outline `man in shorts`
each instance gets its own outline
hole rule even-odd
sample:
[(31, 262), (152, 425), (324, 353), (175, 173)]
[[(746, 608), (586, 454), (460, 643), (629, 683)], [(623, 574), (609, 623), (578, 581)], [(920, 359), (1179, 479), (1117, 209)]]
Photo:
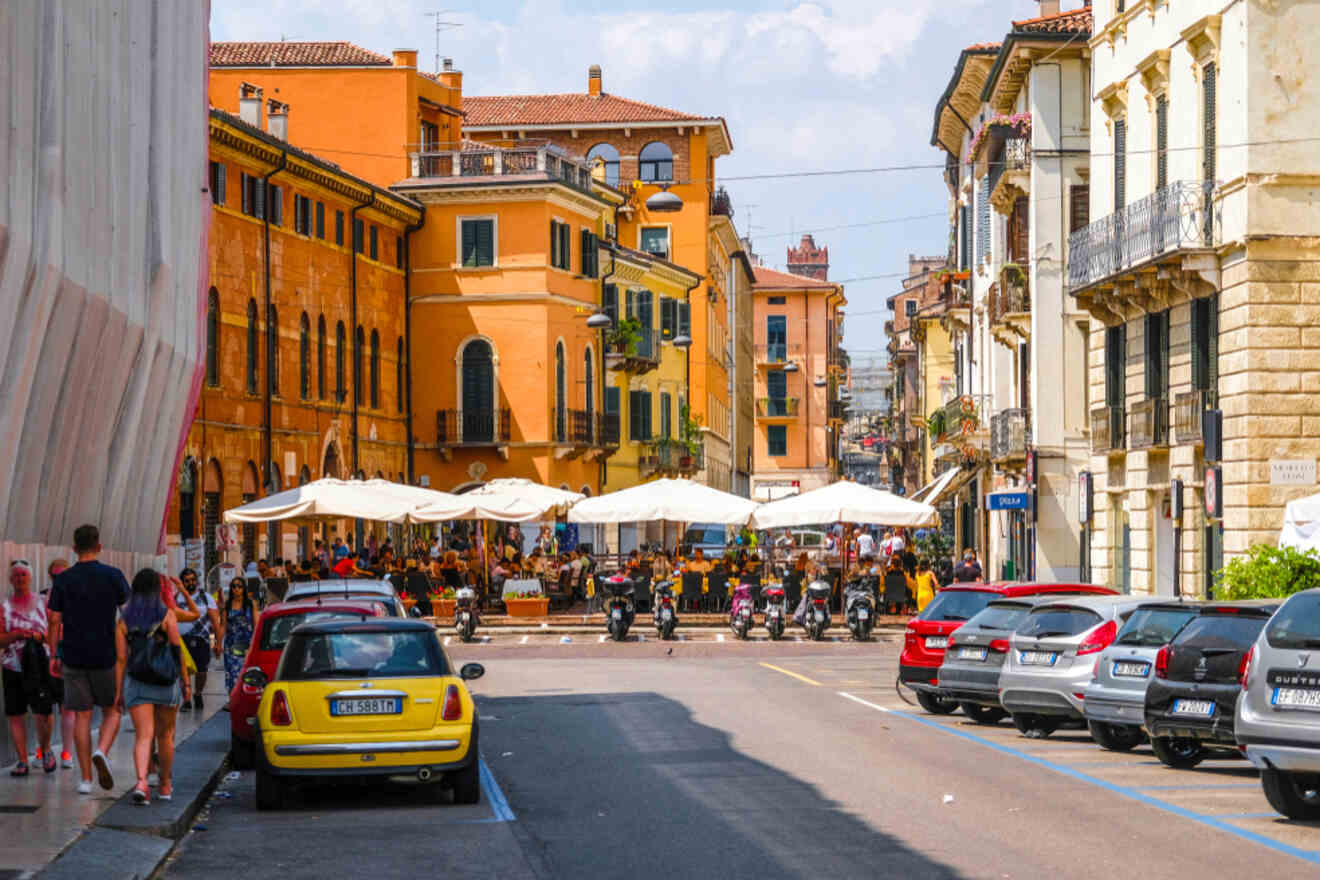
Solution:
[[(78, 562), (55, 577), (48, 604), (48, 645), (57, 646), (51, 662), (52, 674), (63, 674), (65, 707), (75, 712), (75, 743), (81, 778), (78, 788), (80, 794), (91, 794), (93, 768), (103, 789), (110, 790), (114, 785), (108, 757), (121, 721), (119, 683), (125, 658), (118, 655), (115, 636), (119, 609), (129, 598), (129, 584), (121, 571), (97, 561), (101, 548), (97, 526), (83, 524), (74, 531), (73, 543)], [(91, 719), (94, 707), (103, 710), (97, 748), (91, 749)]]
[(219, 631), (219, 614), (214, 600), (199, 584), (198, 574), (191, 568), (186, 568), (180, 573), (179, 580), (182, 590), (175, 599), (180, 607), (186, 607), (186, 600), (182, 592), (187, 592), (192, 598), (202, 616), (198, 621), (178, 622), (179, 633), (184, 646), (190, 652), (197, 669), (191, 704), (184, 701), (179, 711), (187, 712), (193, 709), (202, 710), (204, 706), (202, 694), (207, 682), (209, 664), (212, 652), (212, 633)]

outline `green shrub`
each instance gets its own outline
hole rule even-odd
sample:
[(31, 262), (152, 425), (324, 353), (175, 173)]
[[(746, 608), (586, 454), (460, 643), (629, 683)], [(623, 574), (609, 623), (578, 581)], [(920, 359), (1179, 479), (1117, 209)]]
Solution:
[(1237, 600), (1262, 598), (1281, 598), (1303, 590), (1320, 586), (1320, 556), (1311, 550), (1303, 552), (1291, 547), (1278, 548), (1264, 544), (1251, 546), (1247, 556), (1234, 558), (1216, 575), (1217, 583), (1215, 598)]

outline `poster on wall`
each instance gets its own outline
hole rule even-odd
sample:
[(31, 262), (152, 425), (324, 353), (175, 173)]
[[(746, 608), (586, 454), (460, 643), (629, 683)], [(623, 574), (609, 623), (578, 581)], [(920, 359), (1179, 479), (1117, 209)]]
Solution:
[(204, 542), (199, 538), (183, 540), (183, 566), (198, 572), (204, 571)]

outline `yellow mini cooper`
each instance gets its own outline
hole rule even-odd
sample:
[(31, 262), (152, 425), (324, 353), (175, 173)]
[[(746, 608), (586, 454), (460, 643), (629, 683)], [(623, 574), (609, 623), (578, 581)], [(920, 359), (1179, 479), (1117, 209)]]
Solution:
[(431, 625), (418, 620), (392, 618), (326, 619), (301, 625), (292, 632), (272, 680), (265, 687), (257, 714), (256, 799), (259, 810), (280, 809), (290, 785), (302, 781), (329, 781), (375, 777), (413, 778), (428, 797), (439, 800), (444, 789), (452, 789), (455, 803), (472, 804), (479, 801), (478, 726), (475, 706), (464, 682), (484, 675), (481, 664), (468, 663), (455, 675)]

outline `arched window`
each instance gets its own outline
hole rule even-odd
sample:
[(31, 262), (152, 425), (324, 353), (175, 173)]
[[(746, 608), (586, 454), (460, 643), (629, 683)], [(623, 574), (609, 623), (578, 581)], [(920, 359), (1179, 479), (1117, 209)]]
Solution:
[(377, 410), (380, 406), (380, 338), (377, 330), (373, 329), (370, 339), (370, 407)]
[(310, 319), (306, 312), (303, 312), (300, 319), (299, 361), (300, 367), (300, 396), (304, 399), (309, 399), (311, 395), (311, 358)]
[(325, 372), (326, 340), (326, 320), (322, 314), (318, 317), (317, 338), (317, 399), (325, 400), (326, 395)]
[(482, 339), (474, 339), (466, 344), (462, 352), (461, 363), (461, 400), (463, 441), (493, 441), (495, 429), (495, 394), (493, 352), (489, 342)]
[(259, 355), (258, 350), (260, 342), (257, 305), (255, 299), (250, 299), (247, 311), (248, 328), (247, 333), (247, 391), (251, 394), (257, 394), (259, 386)]
[(346, 336), (346, 329), (344, 324), (341, 320), (337, 323), (336, 336), (336, 397), (339, 403), (343, 403), (346, 397), (345, 358)]
[(639, 156), (640, 161), (639, 174), (641, 180), (649, 182), (673, 180), (673, 153), (667, 145), (661, 142), (651, 142), (643, 147)]
[(362, 326), (358, 325), (355, 331), (353, 351), (353, 386), (355, 402), (360, 406), (363, 402), (364, 366), (365, 333)]
[(566, 383), (565, 356), (563, 342), (556, 343), (555, 356), (555, 401), (556, 413), (555, 436), (560, 443), (567, 440)]
[(400, 336), (397, 341), (396, 368), (396, 408), (399, 413), (403, 413), (405, 409), (405, 392), (406, 386), (404, 337)]
[(213, 387), (218, 387), (220, 383), (219, 372), (220, 316), (219, 293), (213, 286), (208, 293), (206, 371), (207, 384)]
[(267, 324), (267, 370), (270, 392), (274, 397), (279, 395), (279, 376), (280, 364), (279, 349), (278, 320), (276, 307), (272, 304), (268, 307)]
[(178, 504), (179, 536), (181, 541), (191, 540), (197, 536), (196, 515), (196, 501), (199, 475), (196, 460), (191, 456), (187, 456), (182, 463), (179, 476), (179, 500)]
[(587, 414), (588, 430), (594, 432), (594, 376), (593, 353), (591, 349), (587, 348), (584, 353), (583, 373), (584, 377), (585, 410)]
[(620, 173), (619, 152), (615, 147), (607, 143), (601, 143), (592, 147), (587, 153), (588, 165), (594, 170), (598, 159), (604, 170), (604, 179), (607, 184), (614, 186), (618, 186)]

